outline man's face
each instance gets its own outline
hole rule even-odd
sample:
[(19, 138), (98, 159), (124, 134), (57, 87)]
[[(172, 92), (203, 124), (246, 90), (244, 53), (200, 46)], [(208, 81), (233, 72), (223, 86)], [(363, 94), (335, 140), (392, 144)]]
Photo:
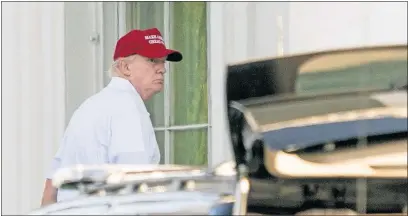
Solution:
[(129, 80), (135, 87), (141, 95), (144, 100), (148, 99), (156, 93), (162, 90), (164, 85), (165, 61), (166, 57), (160, 58), (155, 58), (153, 59), (145, 57), (139, 55), (135, 55), (133, 59), (128, 63)]

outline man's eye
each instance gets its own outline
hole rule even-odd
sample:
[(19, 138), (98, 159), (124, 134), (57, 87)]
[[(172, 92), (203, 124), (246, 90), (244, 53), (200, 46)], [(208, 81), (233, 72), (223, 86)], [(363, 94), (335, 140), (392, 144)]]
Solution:
[(165, 60), (150, 58), (147, 60), (152, 63), (157, 64), (165, 63)]

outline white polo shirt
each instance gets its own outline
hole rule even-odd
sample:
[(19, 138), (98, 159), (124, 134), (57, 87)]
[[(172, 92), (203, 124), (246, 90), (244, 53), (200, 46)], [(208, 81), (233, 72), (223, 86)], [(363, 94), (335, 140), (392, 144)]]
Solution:
[[(67, 127), (63, 137), (58, 151), (53, 159), (51, 173), (46, 177), (50, 179), (57, 169), (78, 164), (158, 164), (160, 160), (160, 154), (150, 116), (142, 99), (130, 82), (125, 79), (117, 77), (113, 77), (110, 83), (98, 93), (84, 101), (81, 105), (74, 113)], [(58, 202), (78, 195), (68, 191), (58, 191)]]

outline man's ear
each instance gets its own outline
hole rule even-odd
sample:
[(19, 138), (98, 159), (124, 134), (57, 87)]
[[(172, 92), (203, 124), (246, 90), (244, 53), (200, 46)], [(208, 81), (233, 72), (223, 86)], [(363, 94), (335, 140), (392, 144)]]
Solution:
[(122, 74), (127, 77), (129, 77), (131, 74), (129, 69), (129, 65), (128, 62), (123, 59), (121, 60), (120, 60), (118, 65)]

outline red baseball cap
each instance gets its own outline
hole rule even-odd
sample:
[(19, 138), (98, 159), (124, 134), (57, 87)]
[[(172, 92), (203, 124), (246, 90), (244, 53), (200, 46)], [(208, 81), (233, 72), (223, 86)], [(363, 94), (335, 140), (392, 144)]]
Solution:
[(182, 55), (179, 51), (168, 49), (166, 47), (160, 31), (156, 28), (142, 30), (136, 29), (129, 32), (118, 40), (116, 46), (113, 58), (115, 60), (120, 57), (125, 57), (136, 54), (149, 58), (158, 58), (167, 57), (166, 61), (178, 62), (182, 60)]

